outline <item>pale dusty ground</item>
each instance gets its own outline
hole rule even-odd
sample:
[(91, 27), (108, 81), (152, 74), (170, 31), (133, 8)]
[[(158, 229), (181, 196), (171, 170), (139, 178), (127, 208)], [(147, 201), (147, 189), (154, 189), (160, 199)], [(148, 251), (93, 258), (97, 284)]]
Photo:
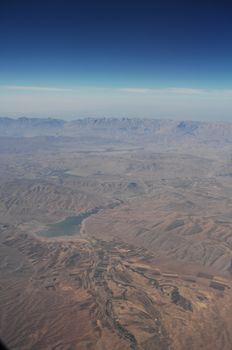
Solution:
[[(32, 139), (16, 145), (12, 140), (5, 140), (7, 146), (0, 153), (0, 279), (0, 335), (12, 349), (179, 349), (220, 349), (230, 350), (232, 342), (231, 296), (232, 250), (232, 205), (231, 158), (232, 148), (229, 144), (216, 147), (208, 144), (169, 143), (163, 144), (154, 143), (138, 144), (129, 141), (114, 143), (92, 140), (84, 142), (46, 139), (41, 146), (31, 146), (36, 141)], [(100, 208), (99, 212), (85, 220), (78, 235), (48, 239), (35, 235), (47, 225), (94, 208)], [(225, 291), (210, 287), (211, 278), (225, 278)], [(197, 276), (200, 271), (211, 274), (210, 278)], [(166, 275), (167, 271), (177, 275)]]

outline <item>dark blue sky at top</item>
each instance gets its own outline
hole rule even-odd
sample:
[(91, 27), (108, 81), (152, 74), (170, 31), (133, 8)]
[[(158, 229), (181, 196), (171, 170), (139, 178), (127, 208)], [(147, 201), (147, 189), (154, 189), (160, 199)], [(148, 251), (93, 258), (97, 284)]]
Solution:
[(55, 86), (99, 86), (171, 87), (224, 88), (232, 88), (232, 6), (230, 1), (194, 1), (190, 0), (180, 1), (171, 0), (151, 1), (67, 1), (60, 0), (52, 1), (20, 1), (2, 0), (0, 7), (0, 84)]

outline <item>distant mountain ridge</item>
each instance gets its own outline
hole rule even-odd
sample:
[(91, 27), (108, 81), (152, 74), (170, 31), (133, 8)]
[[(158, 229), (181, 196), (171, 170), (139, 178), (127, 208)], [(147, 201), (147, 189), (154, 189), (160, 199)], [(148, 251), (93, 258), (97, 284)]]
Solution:
[(39, 127), (43, 126), (52, 127), (63, 126), (65, 122), (63, 120), (50, 118), (32, 118), (22, 117), (15, 119), (7, 117), (0, 117), (0, 128), (18, 126), (18, 127), (22, 126), (27, 127)]
[(148, 142), (165, 142), (174, 141), (179, 142), (187, 140), (190, 141), (222, 143), (229, 144), (232, 142), (232, 123), (215, 123), (195, 121), (184, 121), (157, 119), (117, 118), (88, 118), (66, 121), (60, 119), (46, 118), (31, 118), (23, 117), (16, 119), (5, 117), (0, 119), (0, 136), (32, 137), (33, 136), (69, 136), (76, 137), (85, 135), (89, 136), (93, 135), (102, 137), (107, 136), (120, 140), (122, 138), (128, 140)]

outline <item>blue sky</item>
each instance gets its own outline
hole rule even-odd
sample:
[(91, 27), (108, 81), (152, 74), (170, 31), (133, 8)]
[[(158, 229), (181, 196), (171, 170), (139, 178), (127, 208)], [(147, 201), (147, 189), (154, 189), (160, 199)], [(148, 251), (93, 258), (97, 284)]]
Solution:
[(172, 0), (134, 2), (128, 1), (107, 2), (103, 1), (88, 1), (82, 3), (78, 1), (22, 1), (7, 1), (0, 5), (0, 115), (57, 116), (65, 118), (72, 118), (84, 116), (131, 116), (142, 117), (217, 120), (230, 120), (232, 113), (232, 48), (231, 41), (232, 25), (231, 21), (232, 7), (228, 1), (176, 1)]

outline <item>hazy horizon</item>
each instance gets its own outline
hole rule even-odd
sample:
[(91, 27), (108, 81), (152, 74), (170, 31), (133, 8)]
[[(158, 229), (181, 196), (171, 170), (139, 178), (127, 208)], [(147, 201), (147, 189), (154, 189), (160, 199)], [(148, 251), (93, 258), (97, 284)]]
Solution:
[(78, 4), (73, 1), (58, 0), (55, 6), (52, 1), (32, 3), (28, 1), (6, 3), (1, 5), (0, 24), (1, 49), (0, 64), (0, 114), (11, 116), (25, 115), (30, 117), (43, 115), (69, 119), (74, 117), (105, 116), (139, 117), (223, 121), (231, 121), (232, 111), (232, 51), (230, 43), (232, 26), (230, 17), (231, 5), (196, 1), (159, 1), (153, 2), (147, 1), (142, 5), (118, 2), (116, 4), (103, 1), (96, 3)]

